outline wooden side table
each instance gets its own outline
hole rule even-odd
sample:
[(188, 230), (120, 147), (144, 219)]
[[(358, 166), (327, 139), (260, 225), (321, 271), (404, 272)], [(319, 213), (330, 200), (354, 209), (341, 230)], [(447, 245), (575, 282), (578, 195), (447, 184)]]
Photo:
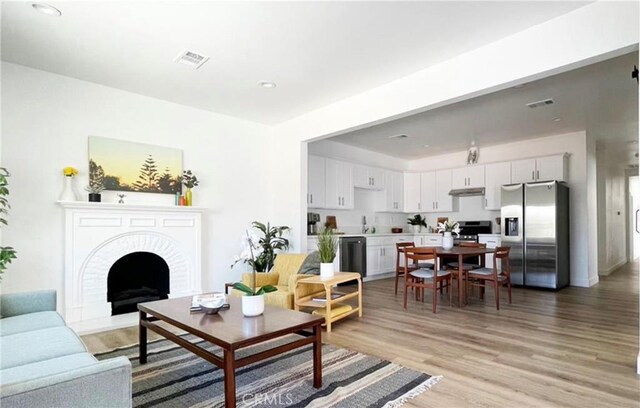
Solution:
[[(306, 308), (325, 309), (325, 323), (327, 332), (331, 332), (331, 324), (357, 312), (360, 318), (362, 315), (362, 283), (361, 274), (354, 272), (336, 272), (332, 278), (322, 278), (316, 275), (301, 279), (296, 282), (296, 288), (294, 292), (294, 304), (295, 310), (300, 310), (300, 308)], [(353, 281), (357, 281), (358, 287), (356, 291), (351, 291), (338, 298), (332, 300), (332, 292), (335, 285)], [(306, 284), (322, 284), (325, 290), (301, 297), (298, 296), (298, 286)], [(343, 313), (332, 315), (332, 309), (337, 306), (347, 304), (344, 302), (357, 297), (357, 306)], [(325, 296), (325, 301), (312, 300), (320, 296)]]

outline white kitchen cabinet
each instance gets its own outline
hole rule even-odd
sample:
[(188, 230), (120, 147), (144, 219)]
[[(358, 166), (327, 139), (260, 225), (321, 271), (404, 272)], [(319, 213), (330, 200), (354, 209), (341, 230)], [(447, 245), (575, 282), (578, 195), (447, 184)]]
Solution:
[(426, 173), (421, 173), (421, 207), (422, 211), (427, 212), (436, 212), (436, 203), (437, 199), (436, 192), (436, 176), (435, 172), (428, 172)]
[(420, 235), (416, 235), (414, 238), (414, 242), (416, 246), (423, 247), (423, 246), (430, 247), (442, 246), (442, 235), (433, 233), (434, 234)]
[(336, 209), (354, 209), (354, 193), (352, 164), (332, 159), (325, 159), (325, 175), (326, 183), (325, 208)]
[(366, 268), (367, 266), (367, 271), (366, 276), (374, 276), (380, 274), (381, 272), (380, 262), (381, 258), (381, 246), (371, 246), (367, 245), (367, 253), (366, 257), (367, 263)]
[[(500, 235), (488, 234), (479, 234), (478, 238), (478, 242), (482, 244), (486, 244), (486, 247), (493, 249), (501, 245), (501, 239)], [(485, 254), (485, 267), (489, 268), (493, 268), (493, 264), (494, 254)], [(498, 268), (502, 267), (501, 266), (500, 260), (498, 260)]]
[(308, 183), (307, 204), (309, 208), (323, 208), (325, 205), (325, 190), (326, 186), (325, 177), (325, 159), (317, 156), (309, 155), (308, 158)]
[(521, 183), (556, 180), (561, 181), (566, 181), (567, 176), (566, 155), (549, 156), (512, 161), (511, 163), (512, 183)]
[(449, 193), (452, 188), (452, 170), (442, 170), (436, 171), (436, 212), (448, 212), (453, 211), (453, 197)]
[(404, 212), (418, 212), (422, 211), (421, 206), (421, 173), (404, 173)]
[(452, 170), (449, 169), (432, 172), (421, 173), (421, 211), (434, 213), (437, 212), (449, 212), (453, 211), (453, 197), (448, 194), (452, 187)]
[(485, 186), (485, 165), (479, 166), (469, 166), (452, 170), (452, 189), (481, 188)]
[(404, 179), (403, 174), (404, 173), (386, 170), (385, 173), (385, 198), (383, 208), (381, 211), (388, 212), (404, 212)]
[(485, 167), (485, 196), (484, 207), (488, 210), (501, 210), (501, 187), (502, 185), (511, 183), (511, 163), (507, 162), (503, 162), (501, 163), (487, 164)]
[(380, 190), (384, 189), (385, 173), (383, 169), (361, 165), (354, 165), (354, 187), (358, 188), (374, 190)]
[(550, 156), (536, 158), (536, 181), (549, 181), (554, 180), (563, 181), (567, 181), (566, 162), (566, 155), (556, 155)]

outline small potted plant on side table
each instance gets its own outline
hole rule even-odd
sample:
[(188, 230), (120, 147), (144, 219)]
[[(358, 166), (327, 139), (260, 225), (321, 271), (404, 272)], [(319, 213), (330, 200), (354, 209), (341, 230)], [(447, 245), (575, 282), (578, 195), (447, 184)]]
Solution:
[(256, 256), (261, 255), (262, 249), (259, 243), (259, 238), (254, 234), (247, 230), (246, 237), (243, 241), (245, 247), (240, 255), (236, 259), (235, 263), (242, 261), (248, 263), (252, 268), (252, 286), (250, 287), (241, 282), (234, 283), (233, 287), (238, 290), (244, 293), (242, 297), (242, 314), (247, 317), (260, 316), (264, 311), (264, 294), (276, 291), (278, 289), (271, 285), (265, 285), (258, 289), (256, 286), (257, 279), (256, 262)]
[(337, 251), (338, 241), (331, 228), (325, 227), (320, 233), (318, 237), (318, 250), (321, 262), (320, 267), (320, 274), (321, 278), (329, 278), (333, 277), (335, 272), (333, 263)]
[(423, 227), (427, 228), (426, 219), (419, 214), (416, 214), (412, 217), (407, 219), (407, 223), (413, 227), (414, 234), (415, 233), (419, 233), (421, 232), (421, 228)]

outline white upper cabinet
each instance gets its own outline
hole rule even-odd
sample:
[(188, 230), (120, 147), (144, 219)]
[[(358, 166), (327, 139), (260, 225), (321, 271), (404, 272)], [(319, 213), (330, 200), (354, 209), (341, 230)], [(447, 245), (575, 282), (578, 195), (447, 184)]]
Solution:
[(404, 212), (418, 212), (422, 211), (421, 194), (421, 173), (404, 173)]
[(308, 185), (307, 204), (309, 208), (323, 208), (325, 205), (325, 159), (321, 157), (309, 155), (308, 158)]
[(449, 193), (452, 188), (452, 170), (440, 170), (436, 172), (436, 212), (448, 212), (453, 211), (453, 197)]
[(354, 165), (354, 186), (357, 188), (369, 189), (374, 190), (380, 190), (384, 189), (384, 180), (385, 178), (383, 169), (361, 165)]
[(480, 188), (485, 186), (485, 165), (480, 166), (471, 166), (454, 169), (452, 171), (452, 189)]
[(385, 173), (385, 201), (384, 208), (380, 211), (393, 212), (404, 212), (404, 178), (403, 174), (404, 173), (386, 170)]
[(511, 162), (512, 183), (521, 183), (556, 180), (561, 181), (566, 181), (567, 176), (566, 167), (566, 155), (555, 155), (551, 156), (519, 160)]
[(453, 211), (453, 197), (448, 194), (452, 187), (452, 170), (438, 170), (440, 171), (421, 173), (421, 212), (448, 212)]
[(427, 212), (436, 212), (436, 203), (437, 199), (436, 186), (436, 176), (435, 172), (421, 173), (421, 207), (422, 211)]
[(353, 201), (354, 191), (352, 165), (348, 163), (331, 159), (326, 159), (325, 164), (326, 191), (325, 202), (325, 208), (338, 209), (352, 209), (354, 206), (354, 199)]
[(501, 187), (502, 185), (511, 183), (511, 162), (503, 162), (501, 163), (487, 164), (485, 167), (485, 196), (484, 207), (488, 210), (501, 210)]
[(554, 180), (563, 181), (567, 181), (566, 160), (566, 155), (556, 155), (552, 156), (540, 157), (536, 159), (536, 181), (549, 181)]

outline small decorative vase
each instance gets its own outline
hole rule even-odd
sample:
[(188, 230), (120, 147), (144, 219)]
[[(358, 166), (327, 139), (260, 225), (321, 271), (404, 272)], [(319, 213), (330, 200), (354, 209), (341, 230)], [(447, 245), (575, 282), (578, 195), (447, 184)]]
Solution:
[(245, 317), (252, 317), (261, 315), (264, 311), (264, 294), (260, 295), (256, 295), (252, 296), (246, 295), (242, 296), (242, 312)]
[(187, 188), (185, 198), (186, 196), (186, 206), (192, 206), (192, 190), (189, 188)]
[(64, 176), (64, 188), (59, 198), (60, 201), (78, 201), (78, 199), (73, 185), (73, 181), (74, 177), (70, 176)]
[(413, 232), (416, 233), (416, 234), (421, 232), (421, 226), (419, 225), (413, 225), (412, 228), (413, 228)]
[(89, 193), (88, 196), (88, 201), (91, 202), (101, 202), (101, 194), (97, 193)]
[(443, 238), (442, 241), (442, 247), (447, 250), (453, 248), (454, 244), (453, 245), (453, 240), (452, 233), (450, 232), (444, 232)]
[(332, 263), (321, 263), (320, 266), (320, 274), (321, 278), (330, 278), (334, 276), (334, 264)]

